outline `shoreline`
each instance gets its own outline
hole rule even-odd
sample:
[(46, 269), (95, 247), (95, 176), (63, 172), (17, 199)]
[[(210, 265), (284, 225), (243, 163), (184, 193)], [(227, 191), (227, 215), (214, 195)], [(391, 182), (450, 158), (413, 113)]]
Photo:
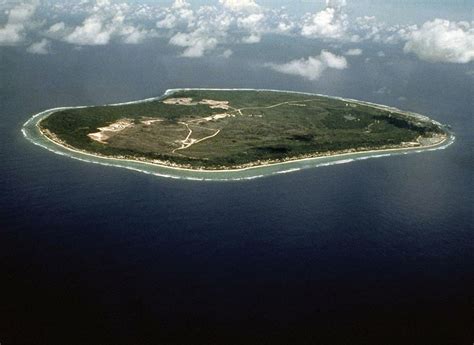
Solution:
[[(391, 154), (402, 154), (412, 152), (420, 152), (444, 148), (448, 146), (453, 142), (455, 138), (450, 131), (445, 128), (442, 124), (425, 116), (416, 113), (403, 111), (396, 108), (368, 102), (331, 96), (303, 92), (265, 89), (230, 89), (196, 88), (182, 88), (180, 89), (168, 89), (162, 96), (149, 98), (136, 101), (108, 104), (108, 106), (116, 106), (128, 104), (134, 104), (154, 101), (162, 99), (176, 92), (188, 90), (252, 91), (268, 91), (312, 95), (353, 102), (361, 105), (378, 107), (407, 116), (416, 118), (423, 121), (428, 121), (443, 129), (444, 133), (442, 140), (433, 144), (427, 145), (364, 150), (347, 152), (343, 152), (332, 154), (316, 154), (294, 159), (290, 158), (283, 161), (271, 161), (260, 164), (257, 162), (251, 162), (246, 166), (232, 168), (228, 167), (221, 169), (213, 169), (193, 168), (170, 164), (166, 164), (166, 162), (154, 162), (144, 159), (144, 160), (101, 155), (77, 149), (61, 143), (46, 135), (40, 127), (41, 121), (55, 112), (66, 109), (81, 108), (93, 107), (91, 106), (63, 107), (54, 108), (46, 110), (34, 115), (24, 123), (22, 130), (23, 135), (30, 141), (51, 151), (57, 153), (56, 151), (38, 143), (33, 139), (27, 136), (26, 129), (35, 120), (34, 127), (38, 132), (40, 136), (56, 146), (70, 152), (98, 159), (103, 159), (116, 162), (123, 162), (124, 164), (115, 166), (139, 170), (125, 165), (127, 163), (136, 163), (178, 172), (183, 172), (199, 174), (216, 174), (235, 173), (261, 170), (268, 168), (273, 168), (295, 164), (309, 162), (317, 163), (328, 159), (335, 162), (345, 158), (353, 159), (360, 159), (381, 156), (387, 156)], [(58, 154), (67, 155), (63, 151)], [(81, 159), (70, 155), (69, 157)], [(102, 164), (96, 161), (91, 162)], [(446, 144), (451, 139), (450, 143)]]
[(315, 161), (319, 159), (330, 158), (337, 158), (357, 154), (363, 154), (399, 152), (411, 150), (428, 150), (442, 145), (451, 137), (448, 135), (444, 136), (443, 140), (434, 144), (422, 146), (406, 147), (390, 148), (377, 150), (377, 149), (348, 152), (324, 155), (318, 155), (301, 158), (290, 159), (280, 162), (279, 161), (261, 164), (247, 163), (251, 166), (232, 168), (227, 167), (223, 169), (209, 169), (189, 168), (152, 162), (145, 159), (143, 160), (100, 155), (86, 151), (82, 151), (72, 147), (67, 146), (54, 140), (46, 135), (45, 136), (41, 130), (40, 131), (45, 138), (56, 145), (73, 152), (99, 158), (117, 161), (134, 162), (181, 171), (196, 172), (218, 173), (246, 171), (253, 169), (268, 167), (272, 167), (285, 164), (309, 161)]

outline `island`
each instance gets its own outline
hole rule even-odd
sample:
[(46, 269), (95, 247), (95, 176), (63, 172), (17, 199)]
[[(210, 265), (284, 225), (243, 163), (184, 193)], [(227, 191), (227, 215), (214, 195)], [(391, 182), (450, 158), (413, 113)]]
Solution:
[(34, 115), (25, 122), (21, 130), (25, 138), (32, 143), (57, 154), (85, 162), (123, 168), (167, 178), (209, 181), (229, 181), (253, 179), (278, 174), (283, 174), (309, 168), (328, 166), (375, 158), (442, 150), (456, 141), (450, 127), (420, 114), (383, 105), (346, 98), (301, 92), (261, 89), (169, 89), (161, 96), (130, 102), (97, 106), (60, 107), (46, 110)]
[(41, 133), (50, 140), (66, 148), (99, 156), (141, 161), (178, 168), (205, 170), (232, 170), (317, 157), (338, 155), (355, 152), (380, 151), (415, 148), (426, 148), (438, 145), (447, 139), (448, 134), (441, 124), (424, 116), (388, 107), (360, 101), (302, 93), (260, 90), (179, 89), (167, 91), (164, 96), (157, 99), (114, 105), (69, 108), (56, 111), (43, 118), (38, 124)]

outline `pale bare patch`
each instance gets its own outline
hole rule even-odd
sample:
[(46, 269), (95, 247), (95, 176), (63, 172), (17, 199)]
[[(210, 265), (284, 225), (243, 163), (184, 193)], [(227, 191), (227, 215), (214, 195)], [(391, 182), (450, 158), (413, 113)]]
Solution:
[(222, 109), (227, 110), (230, 108), (229, 103), (229, 101), (219, 101), (208, 99), (204, 99), (200, 101), (199, 104), (208, 105), (212, 109)]
[(126, 119), (121, 119), (105, 127), (100, 127), (98, 132), (87, 134), (91, 139), (103, 144), (107, 144), (106, 140), (110, 138), (114, 134), (123, 130), (130, 127), (134, 127), (132, 120)]
[(200, 104), (203, 105), (207, 105), (212, 109), (222, 109), (227, 110), (230, 108), (229, 101), (220, 101), (208, 99), (204, 99), (198, 102), (193, 102), (193, 98), (188, 97), (186, 98), (169, 98), (162, 101), (164, 104), (179, 105), (186, 105), (188, 106)]
[(164, 104), (179, 105), (195, 105), (198, 103), (193, 103), (192, 100), (194, 99), (190, 98), (169, 98), (162, 101)]
[(430, 137), (424, 137), (420, 136), (417, 138), (417, 142), (420, 146), (420, 144), (423, 146), (429, 146), (438, 144), (442, 142), (447, 139), (447, 135), (445, 134), (434, 134)]
[(229, 117), (235, 117), (235, 115), (226, 113), (220, 113), (222, 114), (217, 114), (193, 120), (187, 122), (193, 122), (200, 123), (212, 121), (221, 119)]
[(142, 120), (140, 121), (141, 123), (146, 125), (148, 126), (156, 122), (161, 122), (164, 120), (160, 119), (145, 119), (147, 120)]

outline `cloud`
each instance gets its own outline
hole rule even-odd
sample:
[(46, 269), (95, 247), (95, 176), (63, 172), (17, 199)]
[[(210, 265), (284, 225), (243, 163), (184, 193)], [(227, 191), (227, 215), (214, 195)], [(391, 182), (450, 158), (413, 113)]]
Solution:
[[(150, 37), (166, 37), (171, 45), (183, 48), (180, 54), (185, 57), (202, 57), (216, 49), (217, 55), (237, 44), (257, 44), (268, 34), (316, 39), (335, 44), (352, 42), (355, 46), (365, 41), (386, 44), (401, 44), (406, 53), (413, 53), (423, 60), (435, 62), (467, 63), (474, 60), (474, 22), (455, 22), (438, 19), (427, 22), (420, 27), (413, 25), (387, 24), (372, 16), (349, 18), (346, 0), (326, 0), (326, 7), (320, 11), (298, 16), (284, 7), (264, 7), (259, 0), (213, 0), (214, 4), (191, 6), (189, 0), (176, 0), (170, 5), (164, 7), (153, 2), (146, 3), (117, 0), (43, 1), (41, 11), (37, 11), (39, 0), (2, 0), (11, 8), (5, 12), (6, 23), (0, 26), (0, 45), (14, 45), (22, 43), (26, 46), (34, 42), (28, 49), (34, 49), (45, 38), (51, 41), (59, 40), (79, 46), (88, 45), (104, 45), (114, 42), (133, 44), (139, 43)], [(353, 48), (344, 52), (344, 56), (357, 56), (363, 54), (360, 48)], [(35, 12), (49, 15), (43, 22), (34, 22)]]
[[(186, 48), (180, 56), (194, 58), (203, 56), (209, 52), (217, 48), (220, 44), (239, 43), (245, 43), (250, 44), (260, 42), (262, 33), (266, 30), (264, 21), (266, 17), (264, 13), (258, 13), (236, 12), (224, 6), (220, 7), (212, 6), (204, 6), (193, 12), (193, 20), (185, 25), (174, 25), (178, 31), (171, 29), (168, 31), (172, 35), (169, 41), (170, 44)], [(171, 13), (176, 16), (175, 12), (169, 12)]]
[(293, 23), (287, 20), (281, 20), (283, 21), (279, 21), (277, 28), (277, 32), (282, 33), (288, 33), (292, 31), (295, 27), (296, 25)]
[(265, 16), (262, 12), (257, 14), (252, 14), (248, 16), (239, 18), (237, 20), (237, 26), (251, 33), (248, 36), (243, 38), (241, 42), (249, 44), (259, 43), (261, 40), (261, 34), (260, 34), (263, 30), (262, 25), (263, 27), (263, 23)]
[(337, 9), (341, 9), (347, 5), (346, 0), (326, 0), (326, 6), (329, 7)]
[(406, 41), (409, 35), (412, 31), (417, 29), (417, 25), (403, 25), (397, 24), (389, 25), (383, 22), (378, 21), (375, 16), (365, 16), (361, 17), (357, 17), (351, 26), (351, 32), (353, 33), (353, 37), (358, 37), (358, 41), (371, 41), (386, 44), (397, 44)]
[(175, 28), (180, 25), (189, 26), (193, 26), (195, 18), (195, 14), (190, 5), (187, 1), (183, 0), (177, 0), (168, 8), (163, 11), (164, 17), (158, 21), (157, 20), (156, 27), (164, 29), (171, 29)]
[[(106, 45), (114, 38), (120, 38), (124, 43), (133, 44), (140, 43), (149, 35), (147, 30), (141, 29), (126, 22), (126, 17), (125, 12), (129, 11), (127, 4), (113, 4), (108, 0), (97, 0), (89, 16), (85, 18), (81, 25), (77, 26), (70, 32), (62, 37), (63, 40), (69, 43), (77, 45)], [(57, 23), (48, 30), (49, 33), (64, 31), (65, 27), (61, 23)]]
[(323, 50), (319, 56), (310, 57), (306, 59), (301, 59), (293, 60), (287, 63), (281, 64), (267, 64), (266, 66), (278, 72), (286, 74), (299, 76), (312, 81), (319, 79), (321, 75), (326, 69), (330, 68), (342, 70), (348, 67), (347, 60), (342, 56), (338, 56), (328, 51)]
[(420, 59), (433, 62), (468, 63), (474, 60), (474, 27), (467, 22), (452, 22), (448, 20), (436, 19), (432, 21), (425, 22), (419, 30), (415, 30), (408, 35), (408, 40), (403, 48), (406, 53), (415, 53)]
[(27, 52), (34, 54), (45, 55), (49, 53), (49, 48), (51, 43), (50, 41), (46, 39), (43, 39), (40, 41), (32, 44), (27, 48)]
[(301, 28), (301, 35), (305, 37), (312, 38), (339, 39), (345, 38), (349, 23), (348, 24), (347, 15), (342, 11), (346, 3), (344, 0), (327, 0), (325, 9), (314, 14), (308, 15), (303, 19), (303, 24)]
[(66, 42), (79, 45), (104, 45), (109, 43), (113, 29), (109, 27), (107, 28), (102, 18), (98, 15), (94, 15), (85, 19), (81, 26), (76, 27), (73, 32), (66, 36), (64, 39)]
[(25, 37), (25, 32), (30, 24), (31, 19), (33, 16), (38, 6), (38, 1), (30, 1), (28, 2), (23, 2), (10, 9), (7, 13), (7, 21), (4, 27), (0, 27), (0, 46), (5, 45), (15, 45), (24, 41)]
[(353, 48), (355, 49), (350, 49), (345, 52), (344, 55), (349, 56), (358, 56), (362, 54), (363, 52), (363, 50), (358, 48)]
[(170, 29), (175, 27), (177, 23), (177, 17), (174, 15), (170, 13), (169, 13), (162, 19), (157, 22), (156, 25), (159, 28)]
[(242, 42), (248, 44), (252, 44), (259, 43), (261, 40), (261, 35), (257, 34), (252, 34), (246, 37), (242, 38)]
[(65, 30), (66, 26), (64, 22), (59, 22), (55, 24), (54, 24), (49, 28), (47, 32), (53, 34), (60, 32), (64, 30)]
[(170, 44), (182, 47), (187, 47), (181, 55), (182, 56), (191, 58), (202, 57), (207, 50), (212, 50), (216, 47), (218, 42), (216, 38), (208, 36), (205, 31), (199, 30), (189, 33), (177, 33), (171, 38), (169, 42)]
[(342, 69), (346, 69), (348, 67), (347, 60), (342, 56), (338, 56), (330, 52), (323, 50), (320, 55), (321, 60), (327, 67), (342, 70)]
[(254, 1), (256, 0), (219, 0), (219, 3), (223, 5), (226, 8), (235, 11), (245, 11), (243, 10), (250, 11), (257, 10), (261, 7)]
[(235, 19), (224, 10), (215, 6), (200, 6), (195, 12), (185, 0), (176, 0), (172, 6), (163, 10), (166, 14), (164, 18), (157, 22), (156, 26), (164, 31), (166, 35), (170, 35), (169, 44), (186, 48), (180, 55), (183, 57), (194, 58), (202, 57), (208, 52), (213, 50), (221, 43), (226, 43), (227, 33), (231, 24)]
[(172, 8), (178, 9), (185, 8), (189, 8), (190, 4), (185, 0), (175, 0), (172, 6)]
[(231, 57), (233, 55), (233, 51), (230, 49), (226, 49), (221, 55), (222, 57), (227, 58)]
[(237, 23), (239, 27), (244, 28), (251, 30), (255, 30), (258, 29), (265, 17), (265, 15), (261, 13), (256, 14), (256, 13), (252, 14), (248, 15), (250, 16), (241, 17), (237, 19)]

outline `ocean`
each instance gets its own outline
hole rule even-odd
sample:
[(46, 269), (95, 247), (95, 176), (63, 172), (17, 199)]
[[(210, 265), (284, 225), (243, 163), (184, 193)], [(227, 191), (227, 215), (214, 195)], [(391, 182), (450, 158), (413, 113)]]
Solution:
[[(304, 56), (320, 48), (265, 36), (258, 54), (249, 54), (250, 46), (239, 46), (231, 58), (211, 57), (203, 59), (182, 59), (159, 38), (153, 44), (88, 47), (78, 50), (57, 44), (53, 55), (28, 55), (21, 47), (3, 47), (0, 56), (0, 92), (0, 271), (1, 275), (0, 336), (1, 344), (277, 344), (459, 344), (472, 342), (472, 307), (474, 298), (473, 183), (473, 84), (472, 65), (430, 64), (404, 54), (399, 46), (383, 47), (390, 59), (376, 60), (377, 47), (367, 47), (363, 50), (374, 58), (353, 57), (347, 71), (328, 70), (320, 80), (313, 82), (272, 72), (263, 66), (265, 61)], [(167, 89), (180, 87), (265, 88), (312, 92), (376, 102), (424, 114), (451, 126), (457, 141), (445, 150), (364, 160), (279, 174), (252, 180), (219, 182), (178, 180), (78, 161), (52, 153), (26, 141), (21, 132), (22, 124), (36, 113), (54, 107), (115, 103), (159, 96)]]

